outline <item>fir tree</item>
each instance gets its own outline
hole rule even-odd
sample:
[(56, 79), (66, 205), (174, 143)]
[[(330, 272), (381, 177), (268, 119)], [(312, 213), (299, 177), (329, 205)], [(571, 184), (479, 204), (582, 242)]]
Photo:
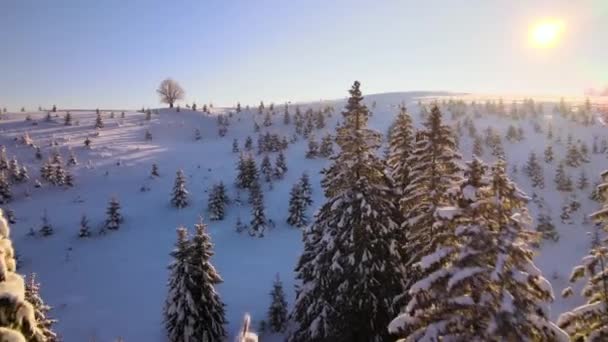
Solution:
[(553, 161), (554, 157), (552, 146), (553, 145), (548, 145), (545, 150), (544, 153), (544, 159), (546, 163), (550, 163)]
[(67, 126), (71, 126), (72, 124), (72, 116), (69, 111), (67, 111), (64, 118), (64, 125)]
[(530, 178), (532, 187), (535, 188), (537, 187), (543, 190), (544, 186), (544, 173), (542, 167), (538, 161), (538, 159), (535, 153), (531, 152), (529, 156), (528, 160), (524, 168), (526, 175)]
[(333, 149), (333, 137), (328, 133), (322, 138), (319, 150), (319, 155), (325, 158), (328, 158), (332, 156), (334, 152)]
[(411, 117), (407, 112), (406, 107), (401, 107), (400, 111), (392, 125), (389, 133), (387, 165), (390, 174), (393, 180), (396, 191), (400, 195), (405, 188), (409, 183), (410, 166), (407, 161), (412, 152), (414, 141), (414, 131)]
[(0, 171), (0, 204), (4, 204), (9, 202), (12, 198), (12, 192), (10, 186), (9, 180), (7, 178), (5, 174), (5, 171)]
[(87, 219), (86, 215), (82, 215), (80, 222), (80, 227), (78, 236), (81, 238), (88, 237), (91, 235), (90, 228), (88, 222), (88, 217)]
[(95, 128), (100, 129), (104, 127), (104, 124), (103, 119), (100, 112), (97, 109), (97, 114), (95, 124)]
[(316, 158), (316, 157), (319, 153), (319, 146), (317, 142), (316, 141), (314, 136), (310, 136), (308, 140), (308, 149), (306, 153), (306, 158)]
[[(574, 267), (570, 277), (570, 282), (575, 283), (582, 279), (586, 280), (585, 285), (582, 289), (581, 295), (585, 298), (586, 303), (568, 312), (561, 314), (557, 322), (559, 326), (570, 334), (572, 341), (580, 341), (599, 342), (608, 339), (608, 318), (606, 314), (608, 305), (608, 267), (608, 248), (605, 240), (597, 239), (587, 256), (583, 258), (582, 265)], [(590, 216), (606, 232), (606, 222), (608, 222), (608, 211), (607, 198), (603, 197), (603, 207)], [(608, 172), (604, 171), (602, 177), (603, 183), (598, 187), (603, 194), (608, 186)], [(565, 298), (574, 293), (570, 287), (561, 292)]]
[(158, 177), (160, 176), (158, 171), (158, 167), (156, 163), (154, 163), (152, 164), (151, 175), (153, 177)]
[(173, 189), (172, 197), (171, 201), (172, 205), (178, 208), (183, 208), (189, 205), (188, 195), (188, 191), (186, 188), (186, 182), (185, 177), (181, 169), (176, 172), (176, 177)]
[(254, 159), (249, 155), (245, 156), (241, 154), (237, 168), (237, 176), (236, 183), (239, 188), (250, 188), (253, 182), (258, 180), (258, 170)]
[(260, 168), (262, 175), (264, 175), (264, 179), (266, 182), (270, 182), (272, 180), (273, 172), (272, 166), (269, 158), (268, 155), (264, 155)]
[[(45, 313), (44, 309), (41, 305), (37, 310), (27, 299), (25, 282), (21, 276), (16, 273), (16, 269), (17, 263), (15, 259), (15, 253), (10, 240), (10, 230), (8, 224), (3, 216), (2, 210), (0, 210), (0, 248), (2, 256), (1, 260), (0, 277), (0, 297), (4, 299), (0, 303), (0, 340), (7, 341), (24, 341), (37, 342), (54, 341), (46, 337), (41, 329), (41, 325), (49, 323), (52, 324), (52, 320), (42, 320), (37, 323), (38, 312)], [(43, 305), (41, 299), (39, 304)]]
[(580, 153), (575, 144), (571, 143), (568, 144), (567, 153), (565, 159), (566, 166), (567, 165), (571, 167), (576, 167), (580, 166), (582, 161), (582, 157)]
[(202, 138), (201, 134), (200, 129), (196, 128), (194, 133), (194, 137), (196, 141), (198, 141), (202, 139)]
[(300, 228), (305, 227), (308, 223), (308, 219), (306, 213), (307, 204), (304, 198), (302, 188), (300, 183), (295, 183), (290, 192), (289, 210), (289, 214), (287, 219), (287, 223), (293, 226)]
[(282, 151), (280, 151), (277, 157), (275, 162), (275, 166), (273, 172), (274, 177), (278, 179), (282, 179), (284, 175), (287, 171), (287, 168), (285, 159), (284, 155)]
[(325, 126), (325, 117), (322, 111), (320, 110), (316, 113), (315, 118), (315, 125), (316, 129), (323, 129)]
[(104, 227), (111, 230), (119, 230), (120, 225), (123, 221), (123, 218), (120, 212), (121, 207), (119, 201), (114, 197), (112, 197), (108, 205), (106, 213), (107, 215)]
[(308, 173), (304, 172), (301, 177), (299, 181), (299, 184), (301, 188), (302, 194), (302, 199), (304, 202), (306, 206), (309, 206), (313, 203), (312, 198), (312, 187), (310, 181), (310, 179)]
[(44, 236), (49, 236), (53, 234), (54, 233), (54, 229), (50, 222), (48, 218), (47, 212), (45, 209), (43, 215), (41, 218), (42, 223), (40, 228), (39, 230), (43, 237)]
[(557, 165), (556, 172), (556, 173), (554, 181), (556, 185), (557, 190), (559, 191), (566, 192), (572, 191), (572, 181), (565, 171), (564, 165), (565, 164), (561, 163)]
[(537, 220), (536, 231), (540, 233), (543, 239), (550, 240), (556, 242), (559, 240), (559, 234), (556, 230), (554, 224), (552, 223), (552, 219), (550, 215), (546, 213), (542, 213), (538, 215)]
[(268, 310), (267, 318), (267, 322), (270, 332), (277, 333), (284, 332), (288, 322), (287, 317), (287, 303), (283, 289), (283, 286), (278, 274), (273, 284), (273, 288), (270, 294), (271, 298), (271, 302), (270, 306)]
[(266, 112), (263, 122), (263, 125), (266, 127), (268, 127), (272, 125), (272, 121), (271, 117), (270, 112)]
[(481, 137), (477, 136), (475, 136), (473, 143), (473, 150), (472, 152), (474, 156), (478, 157), (482, 157), (483, 155), (483, 146)]
[(289, 125), (291, 122), (291, 118), (289, 110), (287, 105), (286, 103), (283, 117), (283, 121), (284, 125)]
[(92, 143), (91, 139), (88, 137), (87, 136), (84, 142), (85, 147), (90, 148)]
[(45, 337), (48, 342), (58, 341), (57, 334), (53, 331), (52, 326), (58, 321), (47, 316), (51, 308), (49, 305), (45, 304), (40, 295), (40, 285), (36, 280), (36, 274), (31, 274), (28, 278), (25, 285), (25, 300), (30, 303), (31, 303), (34, 309), (34, 315), (36, 320), (38, 331)]
[(37, 146), (36, 148), (36, 152), (35, 155), (36, 159), (41, 160), (42, 160), (42, 155), (40, 147)]
[(249, 135), (246, 139), (244, 147), (246, 151), (251, 151), (253, 148), (253, 141), (251, 137)]
[(214, 185), (210, 193), (208, 201), (208, 206), (209, 216), (211, 220), (223, 220), (225, 215), (225, 208), (228, 203), (228, 198), (226, 194), (226, 190), (224, 185), (221, 181), (218, 184)]
[(249, 234), (252, 236), (263, 237), (265, 230), (268, 226), (268, 222), (266, 217), (264, 203), (264, 197), (259, 184), (259, 182), (256, 178), (253, 182), (250, 188), (250, 198), (249, 200), (252, 206), (251, 210), (252, 212), (252, 217), (249, 226)]
[(577, 181), (577, 187), (579, 190), (583, 190), (587, 188), (589, 184), (589, 181), (586, 175), (585, 170), (581, 170), (579, 177)]
[(350, 91), (350, 97), (343, 113), (344, 121), (337, 132), (336, 141), (341, 151), (333, 157), (331, 166), (323, 171), (324, 176), (323, 185), (327, 201), (316, 214), (313, 224), (304, 231), (304, 250), (296, 268), (297, 278), (302, 285), (298, 287), (292, 318), (298, 325), (288, 338), (289, 342), (354, 341), (378, 342), (388, 340), (386, 326), (395, 312), (393, 298), (402, 291), (403, 263), (397, 250), (392, 248), (398, 244), (395, 238), (398, 226), (392, 219), (396, 212), (389, 192), (392, 185), (388, 176), (384, 172), (384, 163), (374, 154), (380, 146), (380, 134), (366, 127), (369, 113), (363, 102), (359, 82), (355, 82)]
[(457, 204), (441, 207), (436, 210), (435, 234), (430, 242), (430, 253), (424, 255), (416, 265), (426, 275), (410, 287), (411, 299), (405, 310), (389, 327), (390, 332), (406, 335), (405, 341), (568, 341), (568, 336), (548, 319), (548, 304), (553, 298), (552, 288), (532, 261), (533, 255), (532, 247), (538, 236), (529, 230), (526, 206), (527, 198), (506, 176), (504, 162), (500, 161), (494, 166), (490, 177), (485, 177), (481, 163), (476, 161), (470, 164), (463, 181), (451, 191)]
[(233, 140), (232, 147), (232, 152), (234, 153), (238, 153), (239, 151), (238, 140), (236, 138)]

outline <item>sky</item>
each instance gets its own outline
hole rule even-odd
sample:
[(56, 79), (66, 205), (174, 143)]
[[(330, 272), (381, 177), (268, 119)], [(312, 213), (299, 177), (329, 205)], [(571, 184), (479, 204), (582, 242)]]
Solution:
[[(442, 90), (488, 94), (545, 95), (582, 95), (587, 88), (608, 86), (608, 0), (431, 0), (421, 1), (297, 0), (215, 1), (193, 0), (158, 1), (154, 0), (0, 0), (0, 106), (14, 109), (57, 106), (61, 108), (135, 108), (161, 106), (155, 90), (163, 79), (170, 77), (178, 81), (186, 91), (185, 101), (230, 106), (238, 101), (245, 104), (342, 98), (354, 80), (360, 80), (364, 93), (418, 90)], [(564, 22), (564, 32), (559, 42), (552, 48), (541, 49), (529, 43), (530, 27), (546, 18), (556, 18)]]

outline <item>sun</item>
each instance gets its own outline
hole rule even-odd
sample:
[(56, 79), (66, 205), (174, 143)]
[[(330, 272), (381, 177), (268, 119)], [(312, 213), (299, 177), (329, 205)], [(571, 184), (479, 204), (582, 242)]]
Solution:
[(559, 40), (564, 29), (564, 25), (562, 21), (556, 20), (545, 20), (533, 26), (530, 35), (531, 42), (537, 47), (544, 48), (551, 47), (557, 44)]

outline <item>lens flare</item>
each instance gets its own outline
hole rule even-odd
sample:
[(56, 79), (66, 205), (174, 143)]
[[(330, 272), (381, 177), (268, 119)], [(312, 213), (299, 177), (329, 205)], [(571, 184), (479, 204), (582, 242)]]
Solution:
[(564, 30), (564, 25), (562, 21), (556, 20), (546, 20), (539, 23), (532, 27), (530, 34), (530, 38), (534, 46), (541, 48), (545, 48), (555, 46), (559, 40)]

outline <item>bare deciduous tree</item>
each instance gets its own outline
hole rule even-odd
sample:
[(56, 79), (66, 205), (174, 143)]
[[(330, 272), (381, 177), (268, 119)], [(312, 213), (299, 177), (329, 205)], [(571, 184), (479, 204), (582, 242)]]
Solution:
[(175, 101), (179, 100), (184, 98), (185, 92), (181, 86), (177, 82), (169, 78), (162, 81), (157, 91), (161, 99), (161, 103), (168, 103), (170, 108), (173, 108)]

